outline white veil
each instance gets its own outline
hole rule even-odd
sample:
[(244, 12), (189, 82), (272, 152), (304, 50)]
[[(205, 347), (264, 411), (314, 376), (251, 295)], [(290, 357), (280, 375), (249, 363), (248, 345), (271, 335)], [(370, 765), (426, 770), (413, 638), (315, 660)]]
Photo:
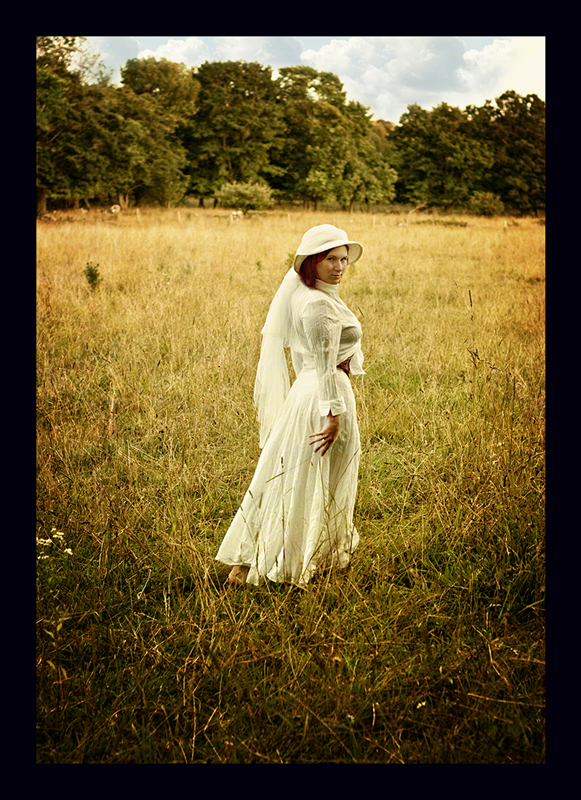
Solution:
[(290, 298), (300, 283), (300, 278), (294, 267), (290, 267), (272, 301), (262, 332), (261, 351), (254, 388), (254, 402), (257, 408), (260, 425), (260, 447), (264, 447), (274, 423), (290, 389), (290, 381), (284, 348), (290, 346), (291, 323), (290, 306)]

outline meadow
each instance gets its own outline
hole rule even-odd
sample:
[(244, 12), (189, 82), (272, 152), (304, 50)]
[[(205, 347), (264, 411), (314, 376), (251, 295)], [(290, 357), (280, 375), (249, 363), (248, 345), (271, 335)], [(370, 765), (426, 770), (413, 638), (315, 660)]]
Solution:
[[(233, 221), (224, 211), (177, 209), (113, 215), (69, 213), (52, 222), (37, 222), (37, 652), (37, 763), (472, 763), (545, 763), (545, 543), (545, 228), (538, 220), (269, 211)], [(366, 376), (352, 376), (363, 443), (356, 520), (361, 542), (347, 571), (322, 573), (305, 588), (271, 584), (234, 590), (224, 586), (228, 569), (213, 558), (253, 474), (259, 456), (257, 420), (252, 398), (262, 327), (269, 304), (305, 230), (321, 221), (336, 224), (364, 246), (363, 258), (347, 272), (339, 292), (362, 322)]]

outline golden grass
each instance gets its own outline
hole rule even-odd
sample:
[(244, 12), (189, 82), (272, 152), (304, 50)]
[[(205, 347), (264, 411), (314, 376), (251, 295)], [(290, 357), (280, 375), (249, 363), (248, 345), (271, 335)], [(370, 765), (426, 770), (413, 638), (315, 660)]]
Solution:
[[(366, 761), (379, 762), (538, 761), (543, 759), (542, 693), (544, 562), (544, 227), (531, 218), (506, 226), (502, 220), (386, 216), (268, 212), (232, 222), (224, 212), (182, 210), (125, 212), (116, 218), (68, 213), (58, 223), (39, 223), (37, 239), (37, 541), (63, 531), (62, 544), (39, 545), (39, 761)], [(364, 257), (346, 274), (340, 294), (363, 323), (366, 377), (354, 379), (363, 448), (356, 516), (361, 543), (347, 575), (325, 577), (297, 595), (283, 587), (264, 587), (234, 595), (223, 592), (224, 571), (213, 556), (251, 478), (259, 453), (257, 420), (251, 400), (262, 325), (271, 299), (305, 230), (321, 221), (336, 224), (364, 246)], [(101, 282), (93, 292), (83, 271), (96, 264)]]

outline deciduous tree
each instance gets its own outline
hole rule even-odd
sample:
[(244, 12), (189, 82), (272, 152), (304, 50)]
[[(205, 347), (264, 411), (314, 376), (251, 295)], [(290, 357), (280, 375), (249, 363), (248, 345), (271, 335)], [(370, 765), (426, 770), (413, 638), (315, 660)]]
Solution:
[(337, 197), (348, 210), (352, 211), (355, 203), (369, 204), (390, 203), (395, 195), (396, 172), (390, 167), (386, 155), (385, 136), (372, 124), (367, 107), (352, 101), (347, 104), (345, 111), (349, 127), (347, 138), (347, 152), (342, 174), (337, 186)]
[(482, 177), (493, 165), (493, 149), (483, 140), (478, 141), (468, 135), (468, 116), (459, 109), (442, 103), (431, 111), (426, 111), (416, 104), (409, 105), (392, 135), (395, 147), (394, 166), (398, 174), (397, 188), (397, 199), (403, 202), (422, 203), (446, 208), (468, 204), (473, 190), (479, 187)]
[(271, 69), (259, 63), (230, 62), (207, 62), (198, 68), (196, 76), (200, 83), (196, 114), (184, 139), (188, 154), (189, 192), (202, 198), (212, 194), (223, 185), (229, 183), (266, 183), (268, 177), (279, 171), (271, 162), (270, 153), (277, 146), (283, 130)]
[(88, 84), (73, 63), (83, 37), (37, 37), (37, 215), (45, 213), (47, 198), (75, 203), (83, 198), (114, 197), (124, 206), (132, 199), (146, 198), (166, 205), (183, 197), (187, 182), (182, 170), (185, 164), (185, 151), (175, 134), (178, 115), (167, 110), (163, 102), (148, 93), (137, 94), (130, 88), (108, 86), (106, 81)]
[(500, 197), (506, 207), (523, 212), (545, 208), (545, 103), (534, 94), (519, 96), (515, 91), (509, 91), (496, 98), (494, 106), (489, 100), (481, 107), (469, 106), (466, 110), (470, 120), (470, 134), (473, 139), (492, 147), (494, 154), (493, 166), (481, 180), (478, 187), (481, 191), (490, 192)]
[(129, 60), (120, 70), (123, 84), (133, 90), (136, 95), (147, 95), (157, 101), (166, 114), (174, 116), (177, 123), (189, 122), (196, 112), (196, 102), (200, 88), (200, 84), (194, 74), (192, 69), (183, 64), (152, 57)]

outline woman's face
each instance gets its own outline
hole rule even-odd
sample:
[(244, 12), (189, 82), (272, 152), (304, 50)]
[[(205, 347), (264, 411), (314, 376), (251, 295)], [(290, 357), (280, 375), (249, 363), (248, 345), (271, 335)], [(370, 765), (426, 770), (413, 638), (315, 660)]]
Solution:
[(325, 258), (316, 265), (316, 273), (318, 279), (328, 284), (339, 285), (348, 262), (348, 248), (345, 246), (340, 246), (330, 251)]

